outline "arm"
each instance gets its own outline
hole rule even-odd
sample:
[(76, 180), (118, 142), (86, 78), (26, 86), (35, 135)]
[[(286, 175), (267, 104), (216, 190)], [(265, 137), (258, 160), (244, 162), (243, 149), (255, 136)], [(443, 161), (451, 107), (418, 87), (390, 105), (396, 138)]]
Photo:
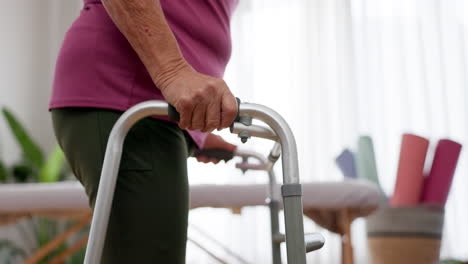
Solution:
[(229, 126), (235, 118), (237, 107), (235, 99), (223, 80), (198, 73), (185, 61), (178, 47), (177, 42), (166, 21), (159, 0), (103, 0), (104, 6), (113, 21), (132, 46), (149, 72), (153, 81), (161, 91), (165, 99), (176, 108), (180, 115), (179, 126), (183, 129), (200, 130), (206, 132), (217, 128), (221, 129)]

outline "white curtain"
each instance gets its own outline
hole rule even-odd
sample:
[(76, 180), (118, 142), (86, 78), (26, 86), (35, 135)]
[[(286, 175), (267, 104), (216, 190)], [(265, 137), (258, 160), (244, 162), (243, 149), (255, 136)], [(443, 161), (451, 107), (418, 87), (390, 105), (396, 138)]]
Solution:
[[(226, 80), (236, 95), (246, 101), (264, 104), (276, 110), (287, 119), (295, 134), (298, 145), (301, 178), (305, 181), (332, 181), (341, 179), (333, 160), (343, 148), (355, 146), (358, 135), (367, 134), (373, 137), (375, 146), (380, 179), (387, 194), (392, 194), (395, 181), (401, 135), (406, 132), (415, 133), (429, 138), (434, 146), (438, 139), (447, 137), (466, 145), (468, 141), (468, 2), (462, 0), (266, 0), (241, 1), (232, 23), (234, 50), (226, 75)], [(192, 212), (192, 221), (234, 248), (251, 263), (268, 263), (269, 255), (267, 211), (260, 209), (248, 209), (240, 216), (208, 210)], [(462, 152), (446, 210), (446, 220), (442, 250), (442, 257), (468, 259), (468, 251), (466, 247), (468, 234), (466, 200), (468, 183), (466, 153)], [(212, 182), (259, 181), (264, 179), (262, 175), (241, 176), (229, 166), (208, 168), (192, 163), (192, 182)], [(319, 231), (326, 235), (327, 243), (324, 248), (307, 256), (312, 263), (340, 263), (339, 241), (337, 236), (306, 222), (306, 231)], [(356, 222), (353, 228), (357, 263), (366, 263), (365, 229), (362, 220)], [(252, 140), (245, 148), (254, 148), (266, 153), (271, 145), (261, 140)], [(234, 142), (240, 142), (233, 137), (229, 137)]]

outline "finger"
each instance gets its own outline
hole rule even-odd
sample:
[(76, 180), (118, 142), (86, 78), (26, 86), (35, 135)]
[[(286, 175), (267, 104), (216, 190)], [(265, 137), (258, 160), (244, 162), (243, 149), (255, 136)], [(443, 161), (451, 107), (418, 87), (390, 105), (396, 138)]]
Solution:
[(201, 130), (205, 128), (205, 119), (206, 109), (204, 104), (200, 102), (199, 104), (198, 102), (194, 109), (192, 115), (191, 124), (189, 127), (190, 130)]
[(206, 125), (204, 130), (201, 131), (205, 132), (210, 132), (212, 131), (220, 126), (221, 112), (221, 102), (220, 98), (217, 98), (210, 103), (206, 112), (206, 119), (205, 123)]
[(208, 163), (209, 161), (209, 159), (207, 157), (203, 156), (197, 156), (196, 158), (198, 162)]
[(215, 164), (218, 164), (220, 160), (213, 158), (211, 158), (210, 161), (211, 162)]
[(228, 151), (232, 152), (236, 152), (235, 151), (237, 148), (237, 146), (228, 142), (224, 141), (223, 144), (223, 148)]
[(221, 125), (219, 129), (225, 128), (230, 126), (233, 122), (237, 115), (237, 111), (238, 107), (237, 106), (237, 102), (233, 95), (229, 92), (226, 92), (222, 99), (221, 112)]
[(182, 129), (189, 129), (187, 128), (191, 125), (192, 113), (193, 111), (195, 106), (192, 100), (188, 99), (181, 99), (181, 102), (177, 105), (175, 106), (180, 115), (179, 127)]

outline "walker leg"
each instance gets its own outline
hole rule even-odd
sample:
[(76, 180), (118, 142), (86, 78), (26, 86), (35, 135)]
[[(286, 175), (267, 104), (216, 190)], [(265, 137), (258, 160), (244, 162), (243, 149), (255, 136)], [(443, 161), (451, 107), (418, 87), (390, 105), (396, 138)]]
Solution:
[(269, 204), (270, 214), (271, 231), (272, 249), (272, 263), (275, 264), (281, 264), (281, 241), (277, 241), (275, 238), (279, 233), (280, 235), (279, 228), (279, 208), (280, 206), (279, 201), (275, 200), (270, 200)]
[(288, 263), (293, 264), (306, 264), (306, 254), (304, 236), (302, 205), (302, 196), (291, 196), (285, 195), (284, 187), (289, 185), (283, 185), (284, 216), (285, 220), (286, 240), (287, 253), (287, 257)]

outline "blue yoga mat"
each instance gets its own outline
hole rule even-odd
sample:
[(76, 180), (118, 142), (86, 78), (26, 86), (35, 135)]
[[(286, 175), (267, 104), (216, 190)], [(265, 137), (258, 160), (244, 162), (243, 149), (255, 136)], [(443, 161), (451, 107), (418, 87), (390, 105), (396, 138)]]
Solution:
[(345, 149), (335, 160), (336, 163), (345, 177), (348, 178), (356, 179), (357, 178), (357, 174), (354, 153), (349, 150), (350, 149)]

